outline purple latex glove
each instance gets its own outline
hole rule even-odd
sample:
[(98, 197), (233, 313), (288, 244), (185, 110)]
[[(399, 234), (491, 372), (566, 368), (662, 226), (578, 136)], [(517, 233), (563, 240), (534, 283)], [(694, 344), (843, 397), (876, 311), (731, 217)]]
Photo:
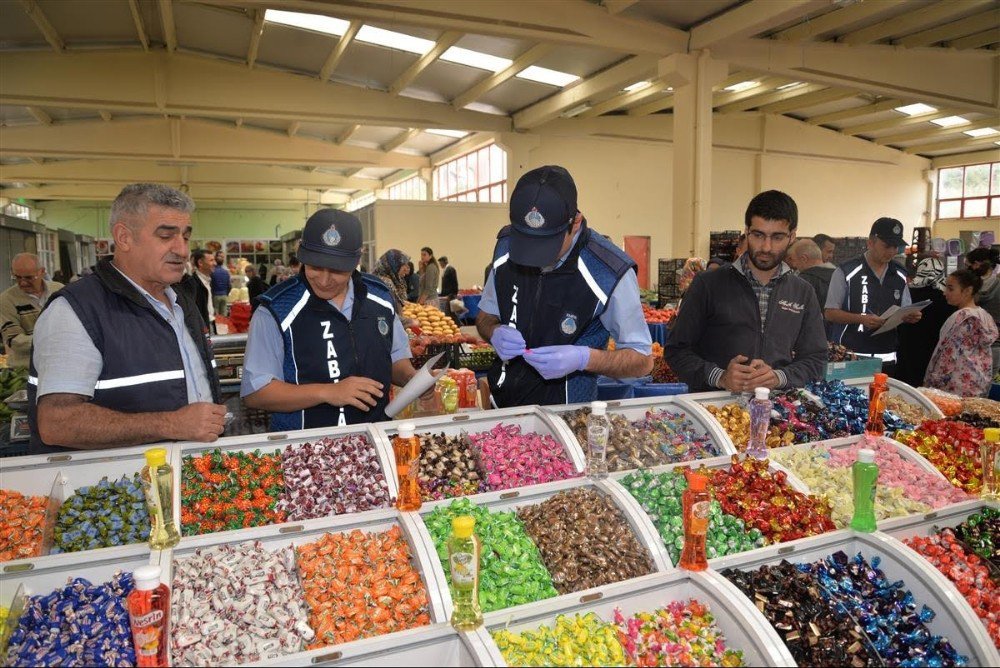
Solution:
[(516, 328), (506, 325), (500, 325), (493, 330), (490, 342), (496, 351), (501, 360), (506, 361), (525, 353), (526, 344), (522, 335)]
[(589, 361), (590, 355), (590, 348), (584, 346), (564, 345), (555, 345), (535, 348), (525, 353), (524, 359), (532, 366), (547, 380), (565, 377), (571, 373), (585, 369)]

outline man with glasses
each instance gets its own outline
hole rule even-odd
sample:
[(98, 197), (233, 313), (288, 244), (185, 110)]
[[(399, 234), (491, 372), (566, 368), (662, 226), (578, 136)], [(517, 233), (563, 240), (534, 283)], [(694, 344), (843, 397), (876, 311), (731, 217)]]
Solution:
[(7, 356), (7, 366), (11, 368), (27, 368), (29, 362), (35, 324), (49, 297), (63, 287), (61, 283), (44, 280), (45, 271), (38, 256), (30, 253), (20, 253), (13, 258), (11, 268), (14, 285), (0, 295), (0, 332)]
[[(839, 266), (832, 276), (825, 306), (825, 317), (830, 322), (846, 326), (839, 343), (858, 353), (883, 360), (883, 370), (891, 375), (895, 368), (898, 339), (896, 330), (877, 335), (873, 334), (885, 323), (879, 316), (892, 306), (906, 307), (912, 303), (904, 267), (892, 260), (906, 244), (902, 235), (903, 227), (901, 221), (883, 216), (874, 222), (867, 243), (868, 250), (861, 256)], [(912, 325), (920, 320), (921, 313), (913, 312), (904, 317), (903, 321)]]
[(742, 393), (761, 387), (774, 388), (799, 387), (823, 377), (827, 354), (824, 325), (815, 292), (809, 284), (793, 274), (784, 259), (790, 245), (794, 242), (797, 225), (797, 205), (787, 194), (773, 190), (761, 193), (752, 199), (745, 213), (746, 234), (748, 249), (731, 264), (716, 271), (698, 273), (689, 288), (665, 346), (664, 358), (676, 373), (693, 391), (721, 389)]

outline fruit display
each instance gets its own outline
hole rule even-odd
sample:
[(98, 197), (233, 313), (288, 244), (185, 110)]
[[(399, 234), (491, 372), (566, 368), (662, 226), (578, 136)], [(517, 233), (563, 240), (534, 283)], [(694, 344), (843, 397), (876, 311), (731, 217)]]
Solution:
[(0, 424), (4, 424), (9, 423), (15, 411), (3, 401), (12, 394), (26, 387), (28, 374), (26, 369), (14, 369), (2, 368), (0, 371)]
[(403, 309), (403, 319), (416, 321), (415, 325), (409, 327), (414, 334), (435, 337), (443, 337), (442, 343), (460, 343), (462, 336), (458, 327), (451, 318), (433, 306), (423, 306), (418, 304), (406, 302)]
[(667, 324), (671, 322), (676, 315), (676, 310), (671, 308), (659, 309), (654, 308), (644, 304), (642, 306), (643, 314), (647, 323), (652, 324)]

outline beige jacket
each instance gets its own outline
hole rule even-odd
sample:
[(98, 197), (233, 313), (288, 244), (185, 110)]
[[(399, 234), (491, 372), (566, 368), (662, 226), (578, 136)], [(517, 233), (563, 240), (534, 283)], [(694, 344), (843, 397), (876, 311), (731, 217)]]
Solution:
[[(0, 295), (0, 335), (7, 354), (7, 363), (10, 368), (27, 368), (29, 364), (34, 326), (45, 303), (39, 303), (15, 284)], [(45, 291), (42, 298), (47, 301), (53, 294), (62, 288), (63, 284), (52, 281), (45, 281)]]

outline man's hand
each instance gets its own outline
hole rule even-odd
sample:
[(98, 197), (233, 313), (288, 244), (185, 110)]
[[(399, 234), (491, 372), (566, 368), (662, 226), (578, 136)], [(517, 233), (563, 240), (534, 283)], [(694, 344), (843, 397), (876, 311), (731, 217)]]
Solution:
[(383, 396), (383, 385), (375, 380), (359, 376), (351, 376), (327, 385), (323, 389), (323, 397), (326, 402), (335, 406), (352, 406), (366, 412), (377, 403), (378, 399)]
[(720, 382), (723, 388), (735, 393), (747, 391), (750, 378), (754, 375), (755, 371), (747, 362), (749, 361), (747, 357), (742, 354), (732, 358), (722, 376)]
[(876, 330), (881, 327), (885, 321), (880, 317), (870, 314), (861, 314), (860, 316), (862, 325), (867, 329), (872, 330)]
[(501, 360), (506, 361), (525, 353), (526, 344), (522, 335), (516, 328), (505, 325), (500, 325), (495, 327), (490, 338), (491, 345), (493, 346)]
[(205, 402), (191, 403), (169, 415), (173, 440), (207, 442), (215, 442), (224, 431), (226, 406)]
[(761, 387), (773, 389), (779, 386), (779, 379), (776, 373), (767, 363), (760, 359), (755, 359), (750, 364), (753, 373), (748, 381), (749, 387), (752, 390)]
[(914, 324), (920, 321), (922, 317), (922, 312), (918, 311), (914, 311), (906, 314), (902, 319), (904, 323), (910, 324)]
[(590, 358), (590, 349), (584, 346), (564, 345), (552, 345), (533, 349), (524, 355), (524, 359), (542, 375), (547, 380), (565, 377), (571, 373), (585, 369)]

